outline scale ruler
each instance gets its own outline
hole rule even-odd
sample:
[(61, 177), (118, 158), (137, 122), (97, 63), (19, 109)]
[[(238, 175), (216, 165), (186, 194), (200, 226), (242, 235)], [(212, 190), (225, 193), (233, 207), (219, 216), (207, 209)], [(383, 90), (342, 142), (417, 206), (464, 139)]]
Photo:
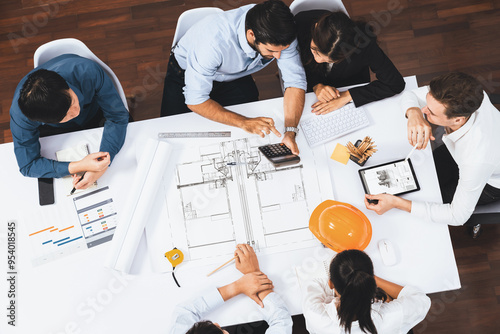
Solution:
[(218, 137), (231, 137), (231, 131), (213, 131), (209, 132), (168, 132), (158, 133), (158, 138), (197, 138)]

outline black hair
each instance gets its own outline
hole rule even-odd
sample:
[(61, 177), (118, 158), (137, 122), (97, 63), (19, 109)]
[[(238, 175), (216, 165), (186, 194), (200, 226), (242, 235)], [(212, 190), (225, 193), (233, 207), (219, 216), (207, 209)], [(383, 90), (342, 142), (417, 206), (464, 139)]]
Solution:
[(222, 330), (210, 321), (200, 321), (196, 323), (185, 333), (188, 334), (219, 334), (223, 333)]
[(327, 64), (317, 64), (310, 49), (311, 39), (317, 47), (317, 51), (327, 56), (333, 63), (338, 63), (345, 60), (349, 61), (353, 55), (360, 53), (362, 48), (366, 47), (371, 43), (376, 42), (376, 35), (370, 25), (361, 20), (354, 21), (342, 11), (335, 11), (326, 13), (313, 22), (310, 28), (310, 39), (306, 41), (301, 41), (301, 59), (304, 65), (319, 73), (326, 73)]
[(245, 31), (252, 30), (255, 36), (255, 43), (269, 44), (277, 46), (287, 46), (291, 44), (296, 37), (297, 31), (293, 15), (290, 11), (289, 7), (285, 5), (282, 1), (274, 0), (268, 0), (264, 2), (257, 4), (248, 11), (245, 22)]
[(375, 281), (372, 261), (367, 254), (361, 251), (352, 249), (354, 250), (346, 250), (336, 255), (330, 265), (330, 279), (335, 289), (340, 295), (340, 302), (337, 310), (340, 321), (340, 325), (345, 329), (347, 333), (351, 333), (351, 326), (353, 321), (357, 320), (362, 331), (376, 334), (377, 332), (371, 316), (371, 309), (372, 303), (376, 300), (387, 301), (387, 295), (382, 289), (378, 288)]
[(445, 115), (450, 118), (463, 116), (467, 118), (480, 107), (484, 97), (483, 88), (479, 81), (475, 78), (468, 74), (460, 72), (451, 72), (437, 77), (431, 80), (430, 85), (430, 93), (437, 101), (445, 106)]
[(66, 81), (56, 72), (44, 69), (39, 69), (29, 75), (27, 79), (24, 83), (19, 95), (18, 104), (23, 114), (31, 120), (46, 123), (59, 123), (66, 115), (72, 103), (72, 99), (69, 93), (69, 87)]

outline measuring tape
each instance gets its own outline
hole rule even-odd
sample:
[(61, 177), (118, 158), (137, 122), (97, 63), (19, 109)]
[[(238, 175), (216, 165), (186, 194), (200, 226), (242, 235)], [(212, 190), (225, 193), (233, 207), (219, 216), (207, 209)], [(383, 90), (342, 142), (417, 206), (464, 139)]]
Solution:
[(190, 138), (223, 137), (231, 137), (231, 131), (215, 131), (211, 132), (168, 132), (158, 133), (158, 138)]
[(170, 251), (168, 251), (164, 254), (167, 259), (172, 265), (173, 269), (172, 272), (172, 276), (174, 280), (178, 287), (180, 287), (180, 286), (175, 276), (174, 271), (177, 265), (178, 265), (183, 262), (184, 257), (183, 252), (178, 249), (175, 247)]

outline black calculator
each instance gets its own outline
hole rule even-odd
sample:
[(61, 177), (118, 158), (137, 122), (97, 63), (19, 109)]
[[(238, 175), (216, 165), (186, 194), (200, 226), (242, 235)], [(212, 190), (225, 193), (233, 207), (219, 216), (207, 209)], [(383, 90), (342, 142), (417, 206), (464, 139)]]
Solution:
[(300, 162), (300, 157), (292, 153), (290, 149), (286, 145), (282, 143), (272, 144), (258, 147), (262, 154), (276, 167), (280, 167), (295, 164)]

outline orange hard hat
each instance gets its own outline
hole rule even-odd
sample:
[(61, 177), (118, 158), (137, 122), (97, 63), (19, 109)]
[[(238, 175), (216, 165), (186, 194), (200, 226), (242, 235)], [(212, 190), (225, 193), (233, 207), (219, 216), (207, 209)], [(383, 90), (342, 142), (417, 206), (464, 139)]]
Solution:
[(326, 200), (317, 206), (310, 217), (309, 228), (314, 235), (318, 238), (320, 242), (337, 253), (349, 249), (353, 249), (364, 250), (370, 242), (372, 234), (372, 229), (371, 224), (367, 217), (357, 208), (349, 204), (331, 200)]

